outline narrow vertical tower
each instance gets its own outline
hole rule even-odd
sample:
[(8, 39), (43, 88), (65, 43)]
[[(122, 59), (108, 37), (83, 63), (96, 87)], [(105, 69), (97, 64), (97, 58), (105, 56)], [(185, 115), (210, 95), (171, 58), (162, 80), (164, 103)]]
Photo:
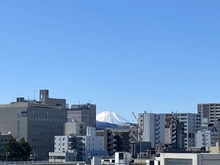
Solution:
[(45, 101), (48, 97), (49, 99), (49, 90), (45, 89), (41, 90), (40, 89), (39, 100), (39, 101), (45, 103)]

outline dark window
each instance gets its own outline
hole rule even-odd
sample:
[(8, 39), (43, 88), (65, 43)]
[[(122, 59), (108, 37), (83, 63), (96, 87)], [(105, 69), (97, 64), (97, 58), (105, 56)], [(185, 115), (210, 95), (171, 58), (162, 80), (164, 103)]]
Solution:
[(123, 153), (119, 153), (119, 159), (124, 159), (124, 157)]

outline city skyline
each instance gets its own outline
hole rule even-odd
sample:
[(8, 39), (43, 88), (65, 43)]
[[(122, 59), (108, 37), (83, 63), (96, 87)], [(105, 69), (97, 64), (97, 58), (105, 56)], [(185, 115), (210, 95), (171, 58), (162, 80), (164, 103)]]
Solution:
[(109, 2), (99, 1), (86, 1), (82, 2), (70, 1), (31, 1), (0, 1), (0, 28), (1, 82), (1, 96), (0, 104), (6, 104), (14, 101), (16, 97), (23, 96), (27, 99), (38, 99), (37, 90), (42, 89), (49, 89), (53, 98), (65, 98), (69, 104), (85, 103), (90, 102), (97, 105), (97, 113), (107, 110), (114, 111), (129, 120), (133, 119), (132, 112), (139, 113), (146, 111), (161, 113), (175, 111), (183, 113), (188, 112), (197, 113), (197, 104), (204, 103), (220, 102), (218, 94), (220, 80), (217, 75), (220, 68), (218, 63), (220, 59), (219, 52), (220, 24), (218, 20), (220, 14), (218, 10), (220, 6), (220, 1), (204, 2), (187, 0), (183, 2), (169, 1), (151, 2), (113, 1)]

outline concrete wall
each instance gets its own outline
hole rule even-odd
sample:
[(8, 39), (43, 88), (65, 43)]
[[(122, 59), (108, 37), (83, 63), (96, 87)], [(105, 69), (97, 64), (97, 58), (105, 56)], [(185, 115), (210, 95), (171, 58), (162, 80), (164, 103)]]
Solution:
[(68, 135), (74, 133), (72, 134), (79, 135), (85, 135), (86, 133), (86, 125), (84, 123), (80, 123), (76, 121), (72, 121), (74, 122), (66, 122), (64, 128), (65, 126), (64, 131), (64, 135)]
[(143, 138), (140, 140), (151, 142), (151, 147), (154, 148), (156, 144), (160, 143), (164, 143), (165, 141), (165, 114), (161, 114), (145, 113), (140, 113), (139, 116), (138, 121), (139, 119), (139, 124), (141, 128), (143, 134), (141, 137)]
[(87, 103), (89, 104), (77, 105), (72, 105), (70, 110), (69, 108), (68, 111), (68, 118), (71, 119), (75, 119), (76, 121), (85, 123), (87, 126), (96, 127), (96, 105), (92, 104), (91, 104)]
[[(8, 134), (10, 132), (13, 137), (18, 138), (17, 136), (18, 120), (18, 115), (20, 111), (26, 111), (28, 107), (28, 103), (12, 103), (14, 104), (10, 104), (0, 105), (0, 132), (3, 134)], [(26, 131), (28, 130), (24, 128), (24, 125), (21, 125), (21, 126), (24, 131)]]

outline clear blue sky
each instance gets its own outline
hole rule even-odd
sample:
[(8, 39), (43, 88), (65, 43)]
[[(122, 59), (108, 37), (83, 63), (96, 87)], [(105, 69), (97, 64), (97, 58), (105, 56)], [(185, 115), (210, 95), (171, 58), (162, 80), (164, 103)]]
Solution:
[(169, 112), (173, 111), (184, 112), (196, 112), (197, 103), (210, 102), (220, 102), (220, 0), (150, 0), (142, 0), (138, 1), (122, 0), (100, 1), (92, 0), (77, 1), (71, 0), (37, 0), (33, 1), (27, 0), (0, 0), (0, 7), (0, 92), (0, 103), (9, 103), (19, 96), (34, 98), (34, 89), (36, 98), (38, 98), (38, 90), (44, 88), (49, 89), (51, 97), (66, 98), (69, 104), (80, 103), (85, 103), (89, 100), (97, 105), (97, 112), (112, 110), (132, 121), (132, 111), (137, 113), (145, 111), (160, 112)]

